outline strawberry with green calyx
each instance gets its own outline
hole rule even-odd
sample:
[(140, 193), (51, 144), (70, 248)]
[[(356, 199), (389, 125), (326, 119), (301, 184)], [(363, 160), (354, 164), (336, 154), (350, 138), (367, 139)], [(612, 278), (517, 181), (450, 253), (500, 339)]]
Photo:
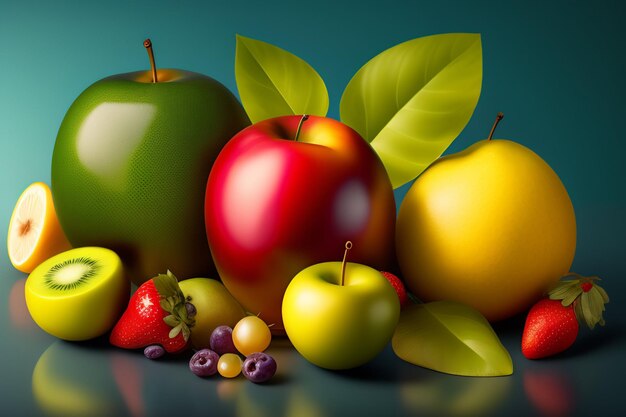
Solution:
[(561, 300), (562, 306), (568, 306), (573, 304), (579, 322), (585, 322), (591, 330), (597, 324), (604, 325), (603, 313), (605, 310), (605, 304), (609, 302), (609, 297), (605, 290), (596, 283), (601, 280), (598, 276), (584, 277), (575, 273), (571, 273), (563, 278), (571, 278), (562, 281), (549, 291), (548, 295), (551, 300)]
[(597, 277), (585, 277), (572, 273), (564, 277), (565, 279), (548, 292), (548, 298), (540, 300), (530, 310), (527, 317), (522, 338), (522, 353), (529, 359), (538, 359), (559, 353), (570, 347), (576, 339), (579, 328), (579, 322), (587, 324), (592, 330), (596, 324), (604, 325), (603, 313), (609, 300), (607, 292), (595, 283), (601, 279)]
[(134, 349), (143, 348), (150, 345), (160, 344), (169, 353), (174, 353), (182, 351), (189, 345), (190, 328), (194, 325), (194, 307), (187, 304), (184, 296), (178, 285), (178, 280), (169, 270), (166, 274), (160, 274), (140, 286), (131, 297), (127, 309), (112, 330), (109, 340), (115, 346), (128, 349)]

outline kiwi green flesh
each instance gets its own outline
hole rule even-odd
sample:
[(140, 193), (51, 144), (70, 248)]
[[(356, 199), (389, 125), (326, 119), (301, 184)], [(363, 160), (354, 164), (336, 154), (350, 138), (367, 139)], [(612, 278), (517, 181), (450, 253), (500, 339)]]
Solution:
[(80, 257), (67, 259), (52, 266), (43, 276), (43, 282), (44, 286), (54, 291), (65, 292), (76, 290), (87, 284), (99, 272), (102, 266), (98, 260), (85, 256)]

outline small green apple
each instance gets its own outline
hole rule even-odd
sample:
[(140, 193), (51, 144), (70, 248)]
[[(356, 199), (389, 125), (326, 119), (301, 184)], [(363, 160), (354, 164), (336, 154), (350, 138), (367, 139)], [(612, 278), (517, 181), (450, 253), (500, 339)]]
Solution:
[(52, 159), (52, 193), (55, 207), (62, 227), (73, 246), (100, 246), (112, 249), (120, 255), (132, 281), (138, 285), (167, 269), (175, 270), (182, 278), (211, 275), (215, 272), (205, 232), (204, 217), (204, 198), (206, 182), (214, 160), (228, 140), (249, 123), (243, 107), (224, 85), (205, 75), (177, 69), (156, 69), (153, 64), (152, 71), (139, 71), (107, 77), (91, 85), (76, 99), (67, 112), (59, 129)]
[(243, 308), (228, 291), (223, 284), (216, 280), (207, 278), (192, 278), (178, 282), (181, 290), (185, 296), (187, 301), (194, 305), (196, 310), (195, 323), (191, 330), (191, 346), (195, 349), (209, 348), (211, 334), (215, 328), (221, 325), (226, 325), (232, 328), (236, 323), (247, 315)]
[(391, 285), (378, 270), (358, 263), (324, 262), (305, 268), (292, 279), (284, 295), (282, 306), (282, 315), (286, 333), (297, 351), (310, 362), (323, 368), (332, 369), (348, 369), (362, 365), (374, 358), (390, 341), (399, 318), (400, 306), (398, 296)]

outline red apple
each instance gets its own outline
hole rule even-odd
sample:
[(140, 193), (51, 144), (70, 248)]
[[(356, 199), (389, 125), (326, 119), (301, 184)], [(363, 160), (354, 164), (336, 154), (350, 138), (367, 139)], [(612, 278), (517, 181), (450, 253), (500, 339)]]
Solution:
[(272, 331), (277, 334), (284, 333), (281, 312), (283, 294), (292, 278), (301, 270), (313, 264), (335, 260), (348, 239), (354, 243), (350, 260), (383, 269), (393, 266), (395, 259), (394, 243), (395, 205), (391, 183), (379, 158), (370, 146), (356, 131), (336, 120), (321, 117), (284, 116), (262, 121), (241, 131), (230, 140), (220, 153), (209, 175), (205, 203), (205, 220), (208, 240), (214, 262), (225, 286), (249, 313), (258, 314), (268, 324), (274, 324)]

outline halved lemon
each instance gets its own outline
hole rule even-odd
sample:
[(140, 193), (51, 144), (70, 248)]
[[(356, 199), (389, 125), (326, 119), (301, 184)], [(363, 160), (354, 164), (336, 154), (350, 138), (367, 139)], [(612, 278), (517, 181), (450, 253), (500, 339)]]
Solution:
[(70, 249), (71, 247), (59, 223), (54, 206), (50, 189), (45, 183), (35, 182), (25, 189), (19, 198), (14, 209), (9, 225), (7, 241), (8, 255), (13, 266), (22, 272), (29, 273), (45, 260), (57, 254)]

